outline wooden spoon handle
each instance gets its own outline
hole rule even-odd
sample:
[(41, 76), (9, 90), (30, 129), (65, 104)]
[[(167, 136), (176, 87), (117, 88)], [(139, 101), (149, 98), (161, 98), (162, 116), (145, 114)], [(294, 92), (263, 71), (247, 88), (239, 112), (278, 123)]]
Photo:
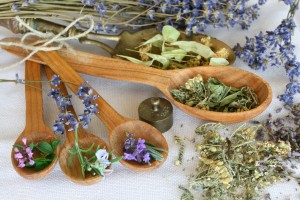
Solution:
[[(54, 51), (48, 52), (39, 51), (37, 54), (41, 57), (42, 60), (49, 65), (49, 67), (65, 81), (68, 82), (67, 85), (75, 94), (78, 92), (78, 88), (81, 84), (85, 82), (85, 80), (77, 74), (73, 68), (67, 63), (63, 59), (58, 53)], [(126, 121), (126, 119), (114, 110), (95, 90), (93, 94), (98, 94), (100, 97), (93, 101), (98, 104), (99, 112), (97, 115), (103, 122), (106, 126), (108, 128), (109, 132), (122, 123)]]
[[(119, 59), (111, 58), (79, 51), (71, 51), (66, 49), (62, 49), (57, 51), (62, 58), (77, 72), (94, 76), (118, 80), (141, 83), (153, 86), (159, 89), (164, 89), (170, 80), (170, 77), (173, 71), (174, 70), (161, 70), (149, 67), (147, 67), (127, 61)], [(2, 48), (9, 52), (21, 57), (24, 57), (28, 55), (28, 51), (26, 51), (20, 47), (12, 46), (7, 47), (3, 46)], [(33, 55), (30, 60), (43, 64), (47, 64), (39, 56)], [(12, 42), (17, 42), (20, 40), (17, 38), (6, 38), (1, 41)], [(27, 42), (33, 42), (28, 40)]]
[[(40, 69), (40, 64), (32, 62), (33, 61), (26, 61), (25, 66), (25, 79), (26, 87), (25, 85), (26, 107), (26, 122), (25, 129), (28, 130), (34, 130), (34, 131), (46, 129), (45, 126), (43, 119), (43, 108), (42, 91), (42, 87)], [(29, 82), (32, 81), (34, 82)]]

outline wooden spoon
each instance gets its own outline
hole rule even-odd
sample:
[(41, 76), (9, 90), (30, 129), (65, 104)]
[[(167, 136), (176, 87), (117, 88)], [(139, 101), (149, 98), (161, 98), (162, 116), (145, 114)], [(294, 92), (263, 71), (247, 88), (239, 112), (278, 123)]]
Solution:
[[(125, 140), (127, 136), (126, 133), (128, 132), (132, 132), (135, 138), (142, 138), (158, 147), (162, 148), (168, 151), (168, 145), (162, 133), (152, 126), (144, 122), (137, 120), (126, 118), (117, 113), (101, 96), (94, 101), (98, 106), (99, 111), (100, 111), (97, 115), (103, 122), (106, 126), (109, 132), (108, 139), (111, 147), (114, 151), (115, 156), (118, 157), (123, 155), (123, 145)], [(52, 70), (62, 78), (62, 80), (66, 81), (69, 88), (76, 94), (78, 90), (78, 86), (84, 83), (84, 79), (77, 74), (72, 67), (65, 62), (59, 55), (57, 52), (53, 51), (49, 52), (45, 52), (39, 51), (37, 54), (49, 65)], [(152, 170), (160, 166), (166, 159), (168, 154), (163, 151), (164, 161), (155, 161), (151, 162), (151, 165), (145, 164), (140, 164), (136, 162), (132, 161), (127, 161), (123, 160), (119, 161), (125, 166), (132, 170), (139, 172)], [(93, 93), (97, 94), (96, 92)]]
[[(89, 185), (94, 184), (102, 180), (104, 178), (101, 176), (95, 176), (88, 172), (84, 178), (82, 174), (81, 166), (77, 155), (73, 156), (72, 162), (70, 166), (68, 166), (69, 157), (70, 157), (69, 151), (73, 148), (75, 140), (75, 135), (74, 131), (66, 131), (66, 139), (61, 149), (59, 157), (59, 161), (60, 167), (65, 175), (72, 181), (79, 184), (85, 185)], [(88, 149), (93, 143), (95, 151), (98, 145), (101, 149), (105, 148), (109, 153), (110, 149), (106, 143), (100, 138), (92, 134), (87, 132), (79, 125), (77, 132), (79, 141), (79, 146), (83, 149)], [(67, 97), (68, 93), (64, 83), (60, 83), (59, 87), (60, 89), (60, 93)], [(46, 76), (50, 81), (54, 73), (49, 67), (45, 67)], [(72, 113), (76, 118), (76, 114), (73, 106), (69, 106), (68, 109), (69, 113)], [(70, 127), (65, 128), (68, 130)]]
[[(78, 72), (94, 76), (119, 80), (141, 83), (153, 86), (157, 88), (175, 105), (180, 109), (192, 116), (205, 120), (227, 123), (232, 123), (245, 121), (255, 117), (267, 108), (272, 99), (272, 91), (270, 85), (264, 80), (258, 76), (250, 72), (233, 67), (227, 66), (204, 66), (200, 67), (175, 70), (161, 70), (140, 65), (131, 62), (120, 60), (78, 51), (73, 52), (63, 49), (58, 51), (60, 55), (65, 60)], [(202, 110), (185, 105), (175, 100), (170, 93), (170, 89), (178, 88), (184, 84), (189, 79), (194, 77), (199, 74), (201, 74), (205, 80), (210, 77), (215, 77), (227, 85), (239, 88), (247, 85), (252, 88), (253, 88), (258, 97), (260, 105), (257, 107), (248, 111), (229, 113), (215, 112)], [(28, 54), (22, 49), (15, 47), (3, 47), (8, 51), (18, 56), (24, 57)], [(34, 56), (30, 59), (42, 63), (46, 63), (37, 56)]]
[[(43, 113), (42, 90), (42, 86), (41, 82), (33, 82), (29, 83), (36, 88), (26, 85), (25, 87), (26, 103), (26, 123), (24, 131), (21, 133), (15, 142), (15, 145), (23, 145), (22, 138), (26, 137), (28, 146), (32, 140), (35, 144), (36, 143), (43, 141), (49, 142), (57, 138), (53, 132), (46, 126), (43, 120)], [(54, 160), (47, 167), (40, 171), (34, 171), (34, 168), (18, 168), (18, 161), (14, 157), (15, 152), (12, 148), (11, 158), (13, 166), (17, 173), (21, 176), (27, 179), (33, 179), (38, 180), (43, 178), (48, 175), (55, 166), (58, 159), (59, 151), (59, 147), (57, 147), (55, 151), (56, 156)], [(26, 61), (25, 68), (25, 80), (41, 80), (40, 69), (40, 64), (35, 63), (30, 61)]]

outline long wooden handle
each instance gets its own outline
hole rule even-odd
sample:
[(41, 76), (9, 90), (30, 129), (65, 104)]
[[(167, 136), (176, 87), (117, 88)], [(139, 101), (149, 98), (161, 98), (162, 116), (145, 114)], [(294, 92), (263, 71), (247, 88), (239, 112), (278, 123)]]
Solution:
[[(118, 80), (140, 83), (150, 85), (162, 90), (166, 87), (167, 83), (169, 82), (172, 75), (172, 70), (161, 70), (143, 66), (139, 64), (137, 64), (119, 59), (111, 58), (79, 51), (71, 51), (66, 49), (62, 49), (57, 51), (60, 56), (77, 72), (94, 76)], [(19, 47), (12, 46), (8, 47), (3, 46), (2, 48), (9, 52), (14, 54), (20, 57), (24, 57), (28, 55), (28, 52), (23, 49)], [(46, 64), (38, 55), (34, 55), (29, 59), (42, 64)], [(11, 42), (17, 42), (20, 40), (17, 38), (6, 38), (2, 41)]]
[(25, 129), (34, 131), (41, 130), (45, 129), (45, 125), (43, 119), (43, 108), (42, 91), (42, 87), (40, 69), (40, 64), (32, 62), (33, 61), (26, 61), (25, 66), (25, 80), (27, 85), (25, 86), (26, 106), (26, 124)]
[[(78, 92), (78, 87), (86, 81), (83, 78), (79, 76), (77, 72), (67, 63), (63, 59), (56, 51), (47, 52), (40, 51), (37, 53), (46, 64), (57, 74), (65, 81), (68, 82), (67, 85), (75, 94)], [(108, 128), (109, 132), (122, 123), (126, 121), (126, 119), (118, 113), (99, 95), (100, 97), (93, 101), (98, 105), (99, 112), (100, 111), (97, 115), (103, 122), (106, 126)], [(94, 93), (97, 94), (96, 90)]]

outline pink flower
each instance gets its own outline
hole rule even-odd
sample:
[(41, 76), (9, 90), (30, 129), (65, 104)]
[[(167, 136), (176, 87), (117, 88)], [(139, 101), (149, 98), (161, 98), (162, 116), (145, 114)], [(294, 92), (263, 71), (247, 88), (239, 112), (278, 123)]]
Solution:
[(23, 137), (25, 138), (22, 138), (23, 146), (19, 146), (14, 148), (14, 153), (15, 151), (14, 157), (18, 162), (18, 166), (19, 168), (23, 168), (25, 167), (27, 163), (31, 166), (33, 166), (35, 162), (34, 162), (32, 149), (26, 144), (27, 142), (27, 138)]

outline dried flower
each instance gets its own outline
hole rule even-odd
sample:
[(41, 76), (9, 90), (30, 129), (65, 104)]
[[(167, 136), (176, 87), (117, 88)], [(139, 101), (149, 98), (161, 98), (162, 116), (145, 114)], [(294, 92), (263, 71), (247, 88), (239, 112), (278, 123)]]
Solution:
[[(291, 37), (294, 32), (296, 26), (293, 19), (299, 4), (300, 0), (294, 0), (290, 1), (283, 1), (288, 5), (290, 5), (290, 10), (287, 18), (282, 20), (279, 26), (273, 31), (266, 31), (265, 35), (262, 31), (253, 38), (246, 37), (246, 42), (243, 47), (238, 43), (233, 49), (238, 57), (239, 57), (251, 67), (251, 68), (259, 70), (259, 69), (266, 70), (270, 66), (283, 66), (285, 69), (289, 79), (290, 83), (286, 87), (285, 94), (280, 95), (279, 98), (280, 100), (289, 105), (293, 105), (293, 98), (297, 93), (300, 94), (300, 86), (299, 79), (296, 78), (300, 76), (300, 62), (296, 60), (296, 56), (294, 52), (295, 47), (292, 43)], [(262, 4), (266, 1), (261, 1)]]
[(276, 182), (285, 176), (283, 164), (282, 160), (286, 158), (290, 152), (290, 145), (282, 141), (278, 143), (267, 141), (258, 141), (254, 138), (260, 126), (248, 126), (244, 125), (233, 131), (229, 137), (221, 136), (229, 130), (223, 129), (221, 124), (210, 123), (198, 127), (195, 132), (203, 136), (203, 142), (197, 145), (197, 149), (199, 152), (200, 161), (196, 177), (190, 182), (190, 186), (194, 189), (198, 189), (203, 188), (208, 199), (234, 199), (240, 197), (251, 199), (258, 197), (258, 191), (271, 184)]

